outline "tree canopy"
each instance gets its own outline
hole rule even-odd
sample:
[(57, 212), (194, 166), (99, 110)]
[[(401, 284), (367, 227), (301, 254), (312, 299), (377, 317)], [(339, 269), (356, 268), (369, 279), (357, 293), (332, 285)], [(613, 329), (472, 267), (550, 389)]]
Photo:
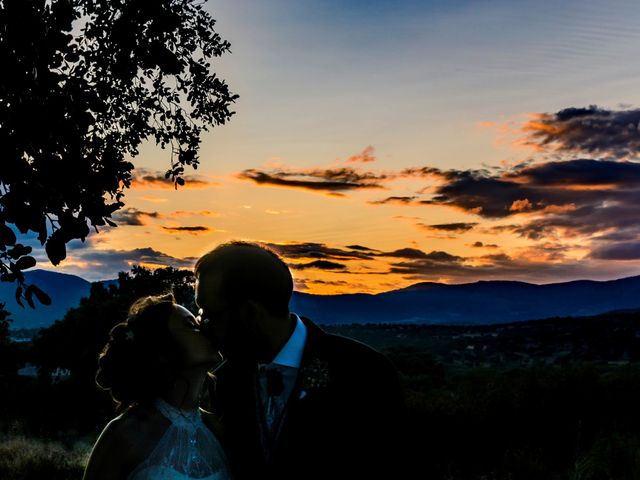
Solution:
[(94, 379), (99, 353), (107, 342), (111, 328), (118, 323), (125, 321), (128, 310), (134, 301), (144, 296), (173, 292), (177, 303), (195, 311), (194, 294), (194, 276), (192, 270), (181, 270), (170, 267), (157, 269), (152, 271), (143, 267), (134, 266), (130, 272), (119, 272), (118, 281), (107, 285), (100, 282), (93, 283), (88, 297), (82, 299), (78, 307), (70, 309), (62, 319), (58, 320), (48, 328), (41, 330), (34, 340), (34, 361), (45, 376), (57, 368), (68, 369), (74, 377), (81, 378), (91, 390), (95, 387)]
[(197, 168), (199, 147), (202, 133), (229, 120), (234, 113), (229, 107), (237, 98), (211, 68), (211, 60), (230, 51), (230, 45), (214, 30), (215, 20), (203, 8), (203, 2), (189, 0), (0, 0), (0, 63), (4, 66), (0, 81), (0, 138), (2, 161), (0, 171), (0, 280), (19, 282), (17, 297), (33, 304), (32, 296), (45, 303), (51, 300), (35, 286), (25, 286), (23, 271), (36, 265), (31, 247), (17, 242), (14, 227), (20, 234), (36, 236), (54, 266), (66, 258), (66, 244), (75, 239), (85, 240), (91, 230), (107, 225), (116, 226), (110, 216), (123, 206), (124, 192), (131, 184), (134, 165), (131, 161), (144, 141), (151, 140), (169, 150), (166, 177), (178, 185), (184, 185), (183, 173), (186, 166)]

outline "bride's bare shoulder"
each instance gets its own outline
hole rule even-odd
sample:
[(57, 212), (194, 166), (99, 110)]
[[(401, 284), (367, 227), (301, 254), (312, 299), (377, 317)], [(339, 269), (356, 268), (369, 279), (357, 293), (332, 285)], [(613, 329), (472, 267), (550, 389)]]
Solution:
[(153, 409), (144, 407), (132, 407), (110, 421), (103, 429), (96, 442), (91, 453), (84, 477), (84, 480), (108, 478), (124, 478), (123, 473), (129, 471), (146, 456), (150, 448), (166, 426), (158, 415)]
[(84, 473), (83, 480), (100, 480), (110, 478), (126, 478), (125, 472), (129, 469), (130, 461), (130, 450), (129, 445), (131, 441), (130, 435), (127, 433), (131, 431), (131, 423), (129, 419), (120, 415), (109, 422), (103, 429), (95, 443), (92, 450)]

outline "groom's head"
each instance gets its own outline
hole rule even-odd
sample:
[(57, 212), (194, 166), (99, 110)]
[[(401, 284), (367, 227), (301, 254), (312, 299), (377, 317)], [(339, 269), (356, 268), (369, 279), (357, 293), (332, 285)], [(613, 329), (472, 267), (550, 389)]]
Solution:
[(255, 356), (257, 360), (269, 360), (271, 354), (278, 351), (283, 338), (288, 338), (292, 324), (288, 308), (293, 288), (293, 279), (287, 266), (273, 251), (254, 243), (233, 241), (218, 246), (200, 258), (195, 266), (196, 284), (196, 302), (202, 310), (203, 330), (228, 356), (240, 355), (250, 357)]

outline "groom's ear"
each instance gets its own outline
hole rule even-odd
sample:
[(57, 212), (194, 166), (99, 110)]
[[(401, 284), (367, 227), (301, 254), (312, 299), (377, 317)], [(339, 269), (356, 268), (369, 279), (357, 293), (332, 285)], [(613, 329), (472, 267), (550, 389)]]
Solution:
[(260, 314), (260, 307), (255, 301), (251, 300), (246, 300), (243, 305), (244, 311), (243, 311), (245, 318), (254, 325)]
[(247, 300), (243, 306), (244, 310), (243, 314), (245, 325), (244, 324), (245, 331), (257, 336), (261, 336), (263, 331), (264, 325), (262, 325), (263, 317), (263, 306), (252, 300)]

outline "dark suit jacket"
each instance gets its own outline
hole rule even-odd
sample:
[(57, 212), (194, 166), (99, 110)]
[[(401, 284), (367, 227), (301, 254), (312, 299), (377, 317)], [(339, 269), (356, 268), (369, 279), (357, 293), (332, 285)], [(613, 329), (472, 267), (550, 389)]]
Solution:
[(265, 458), (260, 416), (256, 399), (256, 366), (229, 360), (209, 383), (209, 391), (212, 410), (219, 415), (223, 430), (221, 441), (227, 453), (236, 480), (255, 479), (289, 479), (386, 478), (390, 479), (407, 478), (403, 456), (405, 436), (405, 419), (403, 398), (395, 370), (386, 357), (360, 342), (325, 332), (308, 319), (302, 318), (307, 328), (307, 338), (300, 371), (284, 417), (277, 444), (270, 458)]

